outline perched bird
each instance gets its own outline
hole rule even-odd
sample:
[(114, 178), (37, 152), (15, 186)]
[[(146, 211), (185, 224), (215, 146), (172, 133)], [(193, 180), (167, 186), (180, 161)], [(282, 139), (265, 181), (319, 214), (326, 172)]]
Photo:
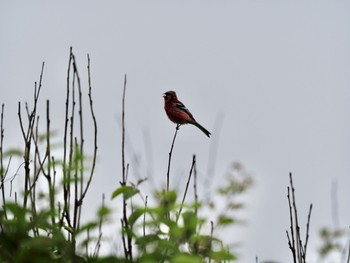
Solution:
[(168, 91), (163, 94), (164, 102), (164, 108), (167, 115), (170, 120), (175, 123), (179, 125), (186, 124), (190, 124), (194, 125), (200, 129), (203, 133), (210, 137), (211, 133), (198, 123), (190, 112), (181, 101), (179, 101), (175, 92), (173, 91)]

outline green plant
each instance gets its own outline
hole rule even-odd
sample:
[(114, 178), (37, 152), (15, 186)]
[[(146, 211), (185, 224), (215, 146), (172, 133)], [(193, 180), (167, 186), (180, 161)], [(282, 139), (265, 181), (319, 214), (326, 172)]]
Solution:
[[(23, 149), (4, 149), (4, 104), (1, 111), (0, 170), (0, 184), (2, 205), (0, 211), (0, 262), (10, 263), (39, 262), (173, 262), (185, 263), (206, 262), (229, 262), (237, 258), (231, 247), (224, 243), (216, 233), (216, 229), (233, 225), (238, 221), (230, 212), (243, 207), (242, 202), (237, 202), (236, 197), (245, 192), (252, 185), (252, 179), (248, 176), (238, 177), (243, 174), (235, 165), (225, 185), (218, 190), (218, 199), (226, 200), (225, 207), (215, 207), (214, 200), (208, 207), (201, 202), (197, 192), (196, 157), (193, 157), (186, 186), (181, 199), (177, 192), (170, 190), (169, 183), (171, 157), (178, 126), (170, 150), (167, 177), (167, 186), (165, 190), (154, 191), (154, 199), (150, 202), (139, 189), (143, 181), (133, 184), (128, 181), (128, 165), (124, 154), (125, 146), (125, 103), (126, 79), (125, 75), (122, 103), (122, 173), (120, 185), (112, 194), (112, 200), (122, 206), (120, 237), (123, 245), (123, 252), (115, 251), (116, 256), (99, 256), (102, 238), (102, 229), (112, 212), (104, 203), (104, 195), (100, 207), (94, 220), (86, 222), (81, 216), (86, 195), (93, 181), (97, 156), (97, 122), (94, 112), (90, 71), (90, 57), (87, 66), (89, 116), (94, 134), (90, 142), (93, 146), (92, 156), (87, 156), (84, 146), (86, 142), (84, 134), (86, 116), (83, 107), (82, 87), (75, 57), (70, 48), (67, 78), (65, 113), (62, 139), (51, 128), (50, 101), (46, 101), (44, 122), (40, 122), (39, 106), (40, 102), (40, 94), (43, 84), (44, 62), (42, 66), (39, 81), (34, 84), (34, 99), (32, 109), (26, 104), (18, 103), (18, 117), (23, 144)], [(208, 220), (202, 212), (218, 208), (216, 220)], [(187, 201), (187, 191), (192, 182), (195, 190), (194, 201)], [(11, 162), (15, 158), (21, 159), (22, 163), (12, 175)], [(22, 183), (22, 191), (13, 193), (12, 185)], [(57, 143), (61, 149), (56, 148)]]
[[(89, 231), (93, 228), (98, 228), (99, 224), (109, 215), (105, 212), (100, 214), (96, 222), (81, 226), (81, 211), (84, 199), (91, 183), (96, 162), (97, 150), (97, 127), (91, 92), (90, 69), (90, 60), (88, 56), (89, 98), (90, 116), (93, 122), (94, 136), (93, 140), (94, 150), (91, 164), (87, 164), (84, 149), (83, 123), (82, 90), (75, 58), (71, 48), (69, 58), (67, 81), (66, 118), (64, 125), (63, 144), (63, 150), (59, 151), (60, 158), (53, 154), (53, 141), (55, 133), (51, 130), (50, 107), (50, 102), (46, 100), (46, 116), (43, 131), (38, 111), (43, 80), (44, 62), (42, 65), (39, 82), (35, 82), (33, 108), (26, 101), (24, 115), (21, 101), (18, 105), (18, 117), (24, 148), (5, 151), (3, 146), (4, 132), (3, 120), (4, 112), (4, 104), (2, 107), (1, 120), (0, 171), (2, 204), (0, 212), (0, 262), (48, 262), (48, 260), (56, 262), (78, 262), (82, 260), (77, 251), (77, 237), (89, 236)], [(19, 167), (14, 176), (9, 177), (11, 159), (16, 157), (23, 158), (23, 164)], [(12, 194), (12, 183), (23, 178), (24, 184), (21, 192)], [(84, 258), (92, 256), (85, 253)], [(98, 244), (101, 239), (97, 239)]]

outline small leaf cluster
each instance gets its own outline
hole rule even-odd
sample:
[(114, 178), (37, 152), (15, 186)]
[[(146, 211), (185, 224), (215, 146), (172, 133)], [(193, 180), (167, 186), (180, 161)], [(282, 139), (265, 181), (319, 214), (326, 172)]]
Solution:
[[(136, 262), (182, 262), (186, 263), (207, 262), (211, 260), (214, 262), (227, 262), (236, 259), (236, 256), (225, 247), (221, 240), (209, 233), (201, 233), (206, 224), (209, 225), (204, 218), (200, 218), (197, 214), (201, 204), (195, 203), (188, 205), (179, 204), (176, 191), (164, 191), (156, 193), (155, 198), (157, 202), (154, 206), (150, 207), (146, 206), (134, 207), (128, 218), (128, 222), (132, 230), (132, 237), (136, 246)], [(128, 199), (139, 191), (135, 189), (132, 191), (130, 187), (122, 186), (113, 193), (112, 197), (114, 198), (123, 193), (125, 198)], [(124, 233), (126, 235), (131, 233)]]

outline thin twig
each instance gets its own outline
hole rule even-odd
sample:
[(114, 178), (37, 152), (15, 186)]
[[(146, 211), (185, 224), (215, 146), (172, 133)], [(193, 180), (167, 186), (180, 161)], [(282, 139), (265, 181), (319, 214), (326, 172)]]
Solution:
[(3, 126), (4, 112), (4, 104), (2, 104), (1, 112), (0, 131), (1, 135), (0, 136), (0, 181), (1, 179), (0, 185), (3, 203), (2, 210), (3, 208), (5, 220), (6, 218), (7, 220), (6, 198), (5, 200), (5, 188), (4, 183), (6, 175), (5, 170), (4, 172), (3, 157), (3, 148), (4, 130)]
[(296, 249), (297, 257), (299, 262), (302, 262), (302, 258), (301, 249), (302, 247), (300, 243), (301, 243), (300, 228), (298, 221), (298, 217), (296, 204), (295, 197), (295, 189), (293, 185), (293, 182), (292, 175), (290, 172), (290, 182), (292, 194), (292, 203), (294, 211), (295, 228), (296, 242)]
[[(19, 175), (19, 171), (24, 164), (24, 163), (25, 162), (21, 163), (19, 167), (17, 169), (14, 175), (11, 177), (10, 182), (10, 191), (9, 195), (11, 198), (12, 194), (12, 184), (15, 178)], [(15, 199), (17, 200), (16, 193), (15, 191)], [(17, 205), (17, 201), (15, 202)]]
[(72, 47), (70, 47), (69, 62), (68, 61), (67, 78), (66, 84), (67, 86), (66, 90), (65, 115), (64, 135), (63, 154), (63, 189), (64, 205), (62, 213), (62, 216), (60, 220), (60, 226), (63, 226), (63, 219), (67, 210), (69, 209), (69, 202), (70, 194), (69, 173), (69, 169), (67, 166), (67, 144), (69, 116), (70, 90), (70, 71), (72, 58), (71, 53), (72, 55)]
[[(102, 233), (103, 214), (100, 215), (100, 216), (98, 228), (98, 236), (95, 248), (93, 255), (95, 258), (98, 256), (101, 245)], [(103, 194), (102, 197), (102, 209), (105, 208), (105, 194)]]
[[(77, 166), (75, 163), (77, 158), (75, 158), (74, 153), (77, 153), (76, 146), (75, 142), (76, 138), (74, 135), (75, 107), (76, 107), (75, 92), (76, 74), (75, 74), (74, 65), (73, 68), (72, 91), (72, 104), (70, 121), (70, 125), (69, 156), (69, 164), (68, 168), (69, 170), (68, 174), (69, 178), (68, 180), (69, 188), (72, 181), (74, 184), (74, 198), (72, 218), (70, 218), (70, 210), (68, 208), (67, 221), (72, 219), (72, 227), (74, 232), (76, 229), (76, 224), (77, 202), (78, 189), (77, 184)], [(75, 241), (75, 236), (72, 232), (72, 243), (76, 242)], [(74, 55), (72, 52), (72, 65), (74, 62)], [(68, 201), (70, 207), (70, 199), (66, 201)]]
[[(145, 228), (146, 224), (146, 211), (143, 216), (143, 234), (144, 238), (146, 234)], [(146, 194), (145, 201), (145, 211), (147, 208), (148, 196)]]
[(18, 115), (21, 129), (25, 145), (24, 154), (24, 162), (25, 178), (24, 189), (23, 208), (26, 209), (29, 192), (28, 191), (30, 184), (30, 159), (31, 143), (31, 139), (33, 135), (33, 131), (35, 123), (36, 117), (36, 112), (38, 100), (40, 92), (42, 85), (42, 80), (44, 68), (45, 63), (43, 61), (40, 76), (38, 89), (37, 87), (37, 83), (35, 82), (34, 98), (34, 102), (33, 109), (31, 113), (29, 113), (28, 105), (26, 102), (26, 107), (28, 118), (28, 126), (27, 131), (25, 134), (21, 114), (21, 108), (19, 102), (18, 111)]
[[(290, 217), (290, 224), (291, 238), (289, 235), (288, 231), (286, 231), (287, 234), (288, 244), (293, 256), (293, 262), (304, 263), (306, 262), (306, 255), (309, 236), (310, 221), (311, 217), (312, 207), (311, 203), (310, 206), (307, 220), (306, 231), (305, 241), (304, 246), (301, 238), (300, 231), (300, 227), (298, 221), (297, 209), (295, 197), (295, 189), (293, 183), (292, 175), (290, 172), (290, 187), (287, 188), (288, 192), (287, 196), (288, 200)], [(294, 237), (294, 230), (295, 232), (295, 240)], [(290, 188), (291, 190), (291, 197), (290, 194)], [(294, 215), (294, 220), (293, 218)]]
[(25, 138), (26, 138), (24, 127), (21, 114), (21, 102), (18, 102), (18, 112), (17, 114), (19, 119), (20, 129), (21, 127), (22, 137)]
[[(34, 151), (34, 158), (33, 162), (34, 166), (33, 172), (34, 176), (34, 181), (32, 185), (33, 185), (32, 189), (28, 190), (28, 195), (30, 199), (30, 207), (32, 215), (31, 220), (34, 221), (37, 216), (36, 201), (36, 178), (39, 176), (35, 176), (39, 174), (38, 171), (37, 163), (38, 157), (38, 151)], [(36, 119), (37, 119), (35, 127), (35, 132), (31, 134), (32, 138), (28, 139), (30, 140), (39, 137), (38, 133), (39, 121), (39, 117), (38, 115)], [(32, 229), (34, 237), (38, 237), (39, 235), (39, 231), (38, 227), (33, 224)], [(29, 185), (31, 185), (30, 176), (29, 178)]]
[[(125, 196), (123, 194), (123, 215), (122, 224), (123, 232), (125, 232), (123, 235), (123, 242), (125, 257), (130, 260), (132, 261), (133, 256), (132, 255), (132, 240), (131, 227), (129, 226), (127, 214), (127, 204)], [(125, 97), (126, 91), (127, 77), (128, 76), (124, 75), (124, 85), (123, 89), (122, 108), (122, 180), (121, 185), (125, 187), (127, 180), (127, 171), (125, 167)], [(125, 240), (125, 233), (126, 235), (126, 243)]]
[(289, 207), (290, 221), (290, 225), (291, 239), (289, 238), (288, 231), (285, 232), (287, 232), (288, 242), (290, 248), (293, 256), (293, 261), (294, 263), (298, 262), (296, 260), (295, 241), (294, 236), (294, 226), (293, 217), (293, 213), (290, 196), (290, 189), (291, 188), (287, 187), (287, 196)]
[[(36, 135), (35, 133), (35, 137), (33, 133), (31, 140), (32, 139), (33, 140), (35, 148), (34, 157), (34, 176), (33, 181), (30, 186), (28, 192), (32, 191), (32, 189), (34, 189), (40, 174), (42, 173), (45, 178), (48, 178), (48, 176), (44, 168), (45, 163), (48, 156), (46, 152), (43, 160), (40, 155), (39, 145), (38, 130), (39, 116), (37, 119)], [(37, 163), (39, 164), (39, 168), (37, 168)]]
[(49, 193), (49, 198), (51, 214), (51, 221), (54, 226), (56, 222), (54, 212), (55, 210), (55, 186), (52, 182), (51, 171), (52, 167), (52, 159), (51, 154), (50, 129), (50, 122), (51, 124), (50, 115), (50, 103), (48, 99), (47, 101), (46, 124), (47, 128), (46, 135), (47, 144), (46, 151), (46, 157), (48, 157), (48, 162), (47, 175), (46, 177), (48, 181)]
[(176, 223), (177, 223), (182, 211), (184, 204), (188, 189), (190, 181), (192, 174), (193, 169), (195, 165), (196, 161), (195, 155), (193, 155), (193, 157), (191, 167), (188, 178), (186, 185), (184, 194), (182, 200), (180, 208), (176, 218)]
[(197, 218), (198, 215), (198, 201), (197, 184), (197, 170), (196, 168), (197, 166), (195, 162), (194, 167), (194, 172), (193, 170), (194, 176), (194, 185), (193, 183), (194, 192), (195, 208), (195, 214)]
[(303, 254), (304, 262), (306, 262), (306, 254), (307, 248), (309, 237), (309, 231), (311, 215), (313, 205), (311, 203), (310, 205), (307, 221), (306, 235), (305, 240), (304, 249)]
[(76, 212), (74, 216), (74, 219), (76, 223), (75, 227), (79, 231), (80, 223), (81, 211), (83, 198), (82, 197), (84, 185), (84, 173), (83, 175), (84, 167), (84, 146), (83, 123), (83, 116), (82, 99), (82, 95), (80, 78), (77, 66), (77, 63), (74, 54), (72, 54), (72, 56), (73, 70), (77, 80), (78, 90), (78, 101), (79, 105), (78, 107), (79, 121), (80, 141), (78, 153), (80, 155), (79, 160), (79, 165), (76, 166), (79, 167), (79, 172), (78, 170), (77, 177), (80, 179), (76, 181), (79, 186), (79, 194), (77, 190), (76, 193), (76, 200), (75, 204), (76, 208), (75, 207)]
[[(212, 221), (210, 221), (211, 226), (210, 237), (211, 237), (210, 242), (211, 243), (212, 243), (213, 238), (214, 226), (214, 222)], [(209, 263), (211, 263), (211, 257), (209, 257)], [(211, 244), (210, 244), (210, 245), (211, 248)]]
[(120, 219), (121, 223), (122, 231), (123, 229), (122, 234), (122, 240), (124, 252), (124, 254), (127, 260), (128, 256), (128, 252), (125, 238), (125, 228), (123, 219)]
[(170, 171), (171, 160), (172, 154), (173, 149), (175, 140), (180, 126), (182, 125), (178, 124), (177, 124), (176, 128), (172, 142), (169, 154), (168, 164), (167, 171), (167, 192), (169, 192)]
[[(72, 80), (70, 80), (71, 71), (71, 67), (74, 57), (71, 46), (70, 51), (70, 56), (67, 75), (67, 87), (66, 110), (66, 119), (64, 141), (64, 197), (64, 204), (63, 215), (68, 226), (74, 231), (74, 226), (72, 223), (71, 213), (70, 209), (71, 203), (70, 204), (71, 196), (71, 180), (73, 163), (73, 158), (74, 142), (73, 144), (74, 136), (74, 126), (75, 100), (75, 75), (73, 70), (72, 76)], [(73, 249), (75, 249), (75, 240), (74, 233), (69, 231), (69, 236), (72, 240), (73, 245)], [(71, 110), (69, 105), (71, 104)], [(70, 97), (72, 98), (70, 102)]]
[(94, 128), (94, 149), (92, 161), (92, 165), (89, 178), (88, 179), (86, 186), (83, 192), (81, 197), (81, 201), (85, 196), (91, 183), (92, 179), (95, 169), (97, 157), (97, 152), (98, 148), (97, 143), (97, 134), (98, 134), (96, 117), (94, 112), (92, 96), (91, 76), (90, 69), (90, 58), (88, 54), (88, 76), (89, 90), (88, 94), (90, 106), (90, 111), (93, 122)]
[(75, 151), (74, 156), (74, 165), (73, 163), (74, 171), (74, 177), (73, 175), (74, 181), (74, 200), (73, 219), (73, 224), (74, 230), (78, 230), (78, 216), (80, 208), (79, 199), (80, 198), (79, 194), (78, 187), (80, 183), (79, 178), (79, 159), (78, 155), (80, 154), (79, 151), (79, 147), (77, 137), (75, 137), (74, 140), (74, 147)]
[(127, 80), (127, 76), (125, 73), (124, 78), (123, 96), (122, 99), (122, 183), (124, 184), (126, 183), (125, 172), (125, 97)]

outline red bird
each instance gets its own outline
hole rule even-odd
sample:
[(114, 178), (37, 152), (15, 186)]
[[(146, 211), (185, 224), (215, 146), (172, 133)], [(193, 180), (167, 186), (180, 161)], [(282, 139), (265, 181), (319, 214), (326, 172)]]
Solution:
[(178, 100), (177, 97), (176, 93), (173, 91), (168, 91), (163, 94), (164, 102), (164, 108), (167, 115), (170, 120), (175, 123), (179, 125), (186, 124), (190, 124), (194, 125), (200, 129), (203, 133), (209, 137), (210, 137), (211, 133), (198, 123), (190, 112), (181, 101)]

